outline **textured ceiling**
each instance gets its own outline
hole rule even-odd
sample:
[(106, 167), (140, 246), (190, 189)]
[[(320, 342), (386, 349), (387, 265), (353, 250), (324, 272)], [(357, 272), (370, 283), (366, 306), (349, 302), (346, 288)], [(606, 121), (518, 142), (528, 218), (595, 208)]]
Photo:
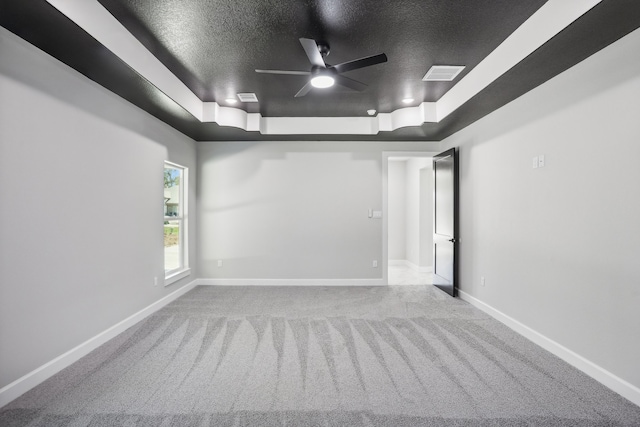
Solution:
[[(242, 0), (215, 2), (208, 0), (99, 0), (115, 17), (203, 100), (221, 102), (238, 92), (255, 92), (261, 103), (240, 106), (249, 112), (259, 112), (264, 116), (366, 116), (369, 108), (388, 113), (403, 107), (402, 98), (409, 95), (418, 101), (436, 101), (452, 86), (452, 82), (425, 83), (421, 80), (431, 65), (466, 65), (461, 78), (535, 12), (546, 1), (480, 0), (468, 2), (433, 0), (405, 0), (383, 1), (357, 0)], [(334, 64), (384, 52), (390, 60), (386, 63), (350, 72), (346, 76), (368, 84), (368, 88), (361, 93), (335, 86), (328, 90), (313, 90), (307, 97), (294, 99), (295, 93), (306, 83), (307, 77), (256, 74), (254, 69), (309, 70), (310, 64), (299, 41), (300, 37), (326, 41), (332, 46), (326, 62)]]
[[(481, 0), (470, 2), (430, 0), (363, 1), (359, 0), (260, 0), (215, 1), (201, 0), (99, 0), (102, 5), (174, 74), (203, 101), (222, 101), (238, 92), (256, 92), (260, 103), (236, 105), (247, 112), (258, 112), (264, 117), (315, 117), (364, 116), (371, 107), (384, 114), (406, 106), (399, 102), (404, 96), (412, 96), (417, 102), (436, 101), (490, 53), (546, 1)], [(640, 26), (640, 0), (604, 0), (472, 98), (439, 123), (427, 123), (372, 135), (266, 135), (199, 121), (44, 0), (17, 1), (0, 0), (0, 24), (100, 84), (196, 140), (439, 140), (464, 127), (558, 74)], [(258, 75), (253, 69), (309, 70), (310, 64), (299, 42), (301, 36), (329, 42), (332, 50), (326, 61), (332, 64), (384, 52), (390, 61), (344, 75), (365, 82), (370, 86), (362, 93), (340, 89), (311, 94), (297, 99), (292, 96), (306, 83), (305, 76)], [(430, 65), (467, 65), (462, 74), (453, 82), (421, 82)]]

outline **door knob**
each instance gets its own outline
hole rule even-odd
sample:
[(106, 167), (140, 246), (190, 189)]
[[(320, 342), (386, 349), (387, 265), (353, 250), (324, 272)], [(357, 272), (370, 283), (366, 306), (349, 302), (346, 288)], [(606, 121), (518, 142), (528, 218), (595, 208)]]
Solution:
[(454, 238), (450, 239), (449, 238), (449, 242), (456, 243), (456, 239)]

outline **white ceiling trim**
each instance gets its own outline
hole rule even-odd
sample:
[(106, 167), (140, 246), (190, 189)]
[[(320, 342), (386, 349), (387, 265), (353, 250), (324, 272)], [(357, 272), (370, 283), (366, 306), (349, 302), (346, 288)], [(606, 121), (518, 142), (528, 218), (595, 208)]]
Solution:
[(266, 135), (296, 135), (301, 134), (314, 135), (318, 134), (333, 135), (345, 134), (350, 135), (375, 135), (382, 131), (390, 131), (409, 126), (419, 126), (426, 122), (436, 122), (436, 104), (424, 102), (418, 106), (399, 109), (391, 113), (381, 113), (374, 117), (263, 117), (258, 113), (248, 113), (240, 109), (221, 106), (214, 102), (204, 102), (203, 107), (203, 122), (216, 122), (221, 126), (229, 126), (238, 128), (248, 131), (256, 131)]
[(46, 0), (53, 6), (84, 30), (157, 88), (199, 120), (202, 121), (202, 101), (192, 92), (150, 52), (112, 15), (97, 0)]
[(102, 44), (144, 78), (201, 122), (214, 122), (221, 126), (230, 126), (267, 135), (332, 135), (336, 134), (359, 135), (374, 135), (381, 131), (392, 131), (404, 127), (419, 126), (424, 123), (441, 121), (487, 86), (600, 2), (602, 0), (550, 0), (546, 3), (499, 46), (440, 99), (434, 103), (424, 102), (415, 107), (402, 108), (389, 113), (381, 113), (374, 117), (263, 117), (258, 113), (248, 113), (240, 109), (220, 106), (217, 102), (203, 102), (181, 81), (173, 74), (130, 33), (96, 0), (46, 0), (53, 6)]
[(546, 3), (460, 81), (437, 101), (438, 121), (442, 120), (486, 87), (569, 25), (600, 2), (602, 0), (551, 0)]

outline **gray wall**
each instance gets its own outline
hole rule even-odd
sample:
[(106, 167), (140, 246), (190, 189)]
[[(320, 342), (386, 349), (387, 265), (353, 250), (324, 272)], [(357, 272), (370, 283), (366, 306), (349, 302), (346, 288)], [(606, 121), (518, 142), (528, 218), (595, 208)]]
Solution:
[(412, 157), (412, 158), (389, 159), (387, 172), (388, 178), (388, 259), (394, 261), (407, 261), (417, 267), (428, 267), (432, 265), (433, 241), (432, 211), (433, 185), (431, 158)]
[[(637, 264), (640, 250), (640, 126), (640, 34), (638, 30), (571, 69), (446, 140), (445, 147), (460, 146), (461, 238), (461, 289), (636, 386), (640, 388), (640, 269)], [(545, 154), (546, 166), (541, 169), (532, 169), (532, 157)], [(480, 276), (486, 277), (486, 287), (480, 287)]]
[[(429, 219), (429, 214), (425, 219), (425, 214), (421, 209), (423, 203), (428, 210), (432, 207), (425, 203), (421, 196), (423, 192), (428, 192), (429, 188), (423, 188), (421, 178), (421, 170), (425, 168), (431, 169), (432, 158), (412, 158), (407, 161), (406, 174), (406, 260), (415, 266), (424, 267), (430, 266), (432, 262), (425, 264), (421, 263), (422, 255), (422, 251), (433, 252), (425, 248), (433, 245), (432, 229), (433, 230), (432, 224), (424, 223)], [(426, 229), (430, 230), (431, 236), (422, 231)], [(429, 181), (425, 184), (429, 185)]]
[[(382, 151), (435, 151), (438, 144), (429, 143), (272, 142), (268, 143), (198, 143), (199, 199), (199, 278), (278, 279), (373, 279), (382, 277), (382, 268), (372, 268), (372, 260), (382, 260), (382, 221), (367, 218), (368, 209), (382, 210)], [(223, 260), (223, 268), (216, 267), (219, 259)]]
[(419, 221), (420, 227), (419, 232), (420, 244), (419, 255), (419, 267), (433, 267), (433, 187), (434, 185), (432, 159), (427, 165), (419, 170), (420, 187), (419, 202)]
[[(167, 287), (153, 285), (156, 275), (163, 279), (162, 208), (163, 161), (167, 159), (185, 165), (195, 172), (195, 145), (193, 141), (94, 83), (0, 27), (0, 323), (0, 388), (28, 373), (142, 309), (191, 280), (193, 276)], [(196, 267), (195, 178), (191, 190), (191, 266)]]
[(406, 260), (406, 164), (406, 160), (389, 160), (387, 173), (388, 177), (388, 260)]

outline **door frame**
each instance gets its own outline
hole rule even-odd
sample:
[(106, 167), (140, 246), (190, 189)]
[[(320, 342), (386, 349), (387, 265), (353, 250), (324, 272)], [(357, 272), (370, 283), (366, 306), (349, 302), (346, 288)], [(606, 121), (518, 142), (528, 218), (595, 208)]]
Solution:
[(382, 256), (381, 260), (383, 285), (388, 286), (388, 241), (389, 243), (388, 234), (388, 166), (389, 158), (395, 157), (430, 158), (440, 153), (439, 149), (438, 151), (383, 151), (382, 154)]

